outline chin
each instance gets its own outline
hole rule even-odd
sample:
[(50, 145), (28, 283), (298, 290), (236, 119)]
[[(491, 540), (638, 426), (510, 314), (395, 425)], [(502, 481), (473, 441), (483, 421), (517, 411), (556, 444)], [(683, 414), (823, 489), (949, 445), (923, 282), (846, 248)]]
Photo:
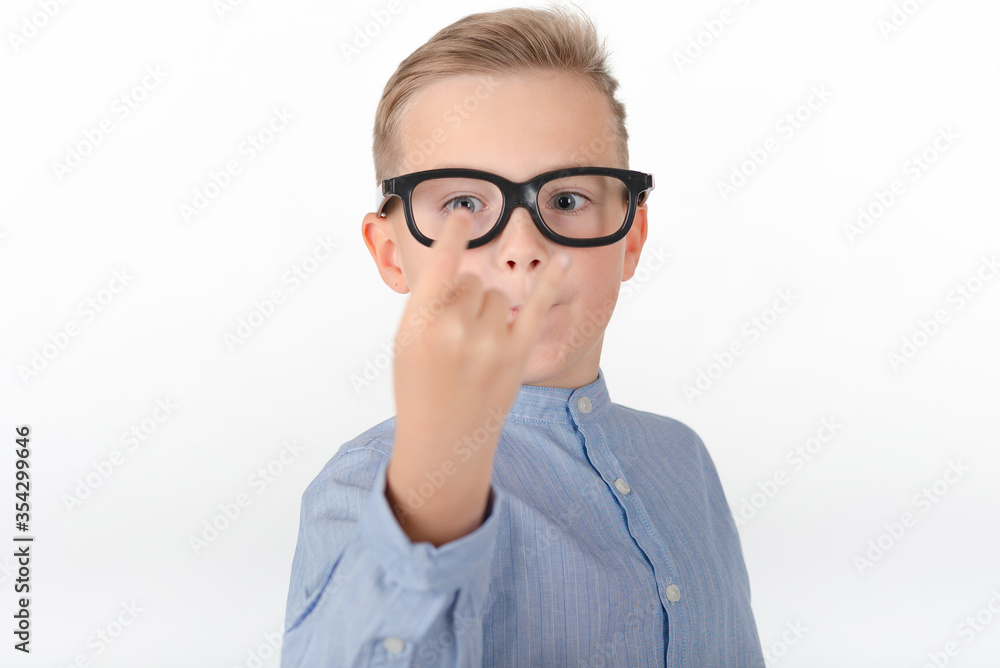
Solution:
[(565, 359), (560, 356), (558, 347), (545, 345), (543, 342), (539, 342), (532, 352), (525, 370), (521, 384), (534, 385), (551, 379), (556, 376), (561, 374), (569, 369)]

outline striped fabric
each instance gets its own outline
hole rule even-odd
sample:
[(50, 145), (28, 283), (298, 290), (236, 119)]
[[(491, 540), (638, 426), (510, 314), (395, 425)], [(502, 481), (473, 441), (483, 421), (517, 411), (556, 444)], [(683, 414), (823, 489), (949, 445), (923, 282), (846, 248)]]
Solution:
[(341, 666), (579, 666), (764, 667), (763, 654), (751, 608), (749, 584), (736, 527), (712, 460), (699, 437), (679, 421), (611, 403), (602, 370), (596, 381), (577, 390), (523, 385), (506, 419), (497, 449), (487, 519), (472, 533), (435, 549), (429, 542), (411, 543), (398, 524), (384, 496), (386, 466), (393, 447), (394, 419), (389, 419), (343, 445), (304, 492), (287, 603), (282, 668)]

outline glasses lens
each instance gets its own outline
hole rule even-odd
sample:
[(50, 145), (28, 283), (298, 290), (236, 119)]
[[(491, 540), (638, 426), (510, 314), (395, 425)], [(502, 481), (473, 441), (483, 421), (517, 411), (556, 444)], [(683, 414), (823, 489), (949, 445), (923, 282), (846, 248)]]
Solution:
[[(610, 236), (622, 228), (627, 214), (629, 198), (627, 184), (617, 177), (585, 174), (554, 179), (543, 185), (538, 194), (538, 209), (546, 225), (558, 235), (578, 239), (592, 239)], [(414, 189), (410, 200), (416, 228), (432, 241), (440, 238), (448, 215), (459, 207), (466, 207), (472, 218), (468, 238), (472, 241), (486, 234), (496, 223), (503, 208), (503, 197), (499, 187), (489, 181), (458, 177), (431, 179), (421, 182)]]
[(628, 191), (626, 183), (617, 177), (585, 174), (556, 179), (545, 184), (538, 193), (538, 207), (545, 224), (554, 232), (565, 237), (581, 239), (591, 239), (609, 236), (621, 229), (625, 221), (628, 209)]
[(411, 199), (411, 205), (416, 227), (425, 236), (433, 240), (441, 238), (444, 225), (448, 216), (459, 207), (465, 207), (471, 215), (472, 222), (469, 228), (469, 241), (485, 235), (497, 221), (503, 206), (502, 193), (496, 185), (487, 181), (471, 178), (436, 178), (421, 182), (414, 188)]

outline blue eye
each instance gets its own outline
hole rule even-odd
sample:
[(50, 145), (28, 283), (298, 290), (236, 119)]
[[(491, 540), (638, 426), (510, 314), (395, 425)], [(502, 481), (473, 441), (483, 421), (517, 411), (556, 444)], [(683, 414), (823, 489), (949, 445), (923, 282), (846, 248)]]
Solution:
[(589, 200), (584, 196), (578, 193), (568, 191), (557, 194), (551, 198), (552, 207), (556, 212), (563, 213), (575, 213), (585, 206)]
[[(474, 214), (479, 212), (484, 208), (482, 202), (478, 198), (471, 196), (458, 196), (448, 200), (445, 204), (445, 210), (454, 211), (452, 204), (459, 203), (459, 206), (465, 206)], [(479, 207), (477, 208), (473, 203), (474, 202)]]

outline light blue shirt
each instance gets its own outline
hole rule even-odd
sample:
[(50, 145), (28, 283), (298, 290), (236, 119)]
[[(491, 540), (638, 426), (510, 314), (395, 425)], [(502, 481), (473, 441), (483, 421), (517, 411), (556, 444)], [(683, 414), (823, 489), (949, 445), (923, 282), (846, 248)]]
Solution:
[[(287, 603), (281, 667), (386, 666), (575, 666), (665, 666), (691, 668), (763, 668), (764, 659), (751, 607), (749, 582), (734, 521), (713, 462), (701, 440), (690, 428), (673, 419), (611, 403), (602, 371), (596, 381), (576, 390), (522, 385), (504, 424), (496, 453), (486, 520), (474, 532), (436, 548), (427, 542), (410, 543), (385, 499), (385, 470), (393, 448), (394, 417), (345, 444), (304, 491)], [(462, 461), (463, 446), (455, 448), (456, 462)]]

